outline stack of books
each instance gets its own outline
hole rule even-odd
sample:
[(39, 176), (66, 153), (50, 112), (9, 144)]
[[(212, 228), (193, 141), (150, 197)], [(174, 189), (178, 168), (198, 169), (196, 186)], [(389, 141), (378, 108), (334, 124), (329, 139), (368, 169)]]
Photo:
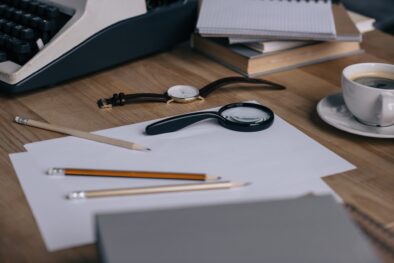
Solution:
[(248, 77), (252, 77), (343, 57), (361, 52), (360, 43), (362, 38), (361, 34), (343, 6), (339, 4), (334, 4), (329, 0), (312, 1), (294, 0), (283, 1), (279, 0), (202, 0), (197, 27), (197, 33), (192, 36), (192, 46), (197, 50), (217, 61)]

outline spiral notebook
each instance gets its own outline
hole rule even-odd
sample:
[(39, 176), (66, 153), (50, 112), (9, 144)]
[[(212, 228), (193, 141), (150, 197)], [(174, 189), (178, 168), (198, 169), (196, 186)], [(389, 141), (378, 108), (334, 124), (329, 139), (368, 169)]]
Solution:
[(248, 38), (285, 39), (328, 40), (335, 40), (336, 36), (336, 30), (331, 5), (331, 0), (318, 0), (314, 1), (302, 0), (290, 0), (286, 1), (276, 0), (203, 0), (197, 24), (197, 29), (200, 35), (207, 37), (227, 37)]

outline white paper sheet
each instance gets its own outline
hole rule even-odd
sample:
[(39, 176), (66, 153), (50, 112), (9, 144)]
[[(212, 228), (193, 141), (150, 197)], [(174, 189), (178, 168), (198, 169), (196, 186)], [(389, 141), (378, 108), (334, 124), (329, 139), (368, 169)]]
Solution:
[[(204, 172), (212, 176), (217, 176), (231, 180), (255, 181), (257, 178), (269, 183), (277, 182), (284, 184), (297, 182), (301, 179), (316, 178), (354, 168), (353, 166), (276, 115), (275, 121), (269, 129), (258, 132), (238, 132), (229, 130), (222, 127), (214, 120), (200, 122), (176, 132), (152, 136), (144, 135), (144, 129), (151, 121), (114, 128), (97, 132), (99, 134), (139, 143), (152, 149), (151, 152), (134, 151), (73, 137), (67, 137), (28, 144), (24, 146), (35, 160), (47, 169), (53, 167), (85, 168), (154, 171), (191, 172)], [(91, 180), (93, 188), (97, 183)]]
[[(74, 201), (65, 200), (64, 195), (76, 189), (86, 189), (87, 185), (91, 186), (90, 180), (83, 178), (49, 178), (43, 172), (44, 168), (38, 166), (28, 153), (19, 153), (9, 155), (33, 213), (48, 250), (53, 251), (92, 243), (95, 241), (94, 216), (98, 213), (152, 209), (158, 208), (163, 209), (172, 207), (247, 201), (250, 197), (249, 187), (227, 190), (152, 195), (146, 196), (122, 197)], [(311, 190), (317, 194), (330, 193), (330, 189), (318, 177), (305, 181), (301, 181), (290, 188), (287, 187), (281, 191), (282, 195), (275, 193), (279, 197), (298, 196), (300, 192), (305, 193)], [(100, 187), (127, 187), (135, 185), (132, 181), (123, 180), (123, 183), (115, 179), (96, 180)], [(276, 187), (272, 191), (268, 191), (267, 195), (274, 194)]]
[[(144, 129), (149, 122), (124, 126), (103, 131), (97, 133), (104, 135), (136, 142), (152, 148), (152, 152), (137, 152), (72, 137), (68, 137), (29, 144), (25, 146), (29, 152), (11, 155), (12, 161), (49, 250), (53, 250), (91, 243), (94, 241), (93, 215), (98, 212), (150, 209), (218, 203), (280, 198), (296, 197), (309, 192), (319, 194), (331, 192), (320, 177), (353, 169), (352, 165), (276, 116), (273, 126), (267, 130), (259, 132), (245, 133), (226, 130), (213, 121), (201, 122), (174, 133), (152, 136), (143, 135)], [(204, 172), (214, 176), (220, 176), (225, 180), (252, 182), (250, 186), (237, 189), (163, 194), (128, 197), (105, 198), (92, 200), (74, 201), (65, 200), (64, 196), (71, 191), (110, 188), (170, 184), (178, 183), (178, 181), (166, 180), (112, 178), (58, 177), (48, 177), (44, 172), (50, 167), (68, 167), (159, 171)]]

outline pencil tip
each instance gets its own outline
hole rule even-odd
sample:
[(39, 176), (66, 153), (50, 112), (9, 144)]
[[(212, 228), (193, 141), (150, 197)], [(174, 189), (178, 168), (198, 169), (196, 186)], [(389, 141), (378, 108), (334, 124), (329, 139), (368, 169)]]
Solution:
[(233, 182), (233, 186), (238, 187), (248, 186), (252, 184), (249, 182)]
[(206, 175), (206, 180), (209, 181), (218, 181), (222, 179), (221, 177), (207, 176)]
[(133, 150), (144, 151), (152, 151), (151, 148), (146, 147), (138, 145), (139, 146), (133, 146), (132, 150), (133, 148)]

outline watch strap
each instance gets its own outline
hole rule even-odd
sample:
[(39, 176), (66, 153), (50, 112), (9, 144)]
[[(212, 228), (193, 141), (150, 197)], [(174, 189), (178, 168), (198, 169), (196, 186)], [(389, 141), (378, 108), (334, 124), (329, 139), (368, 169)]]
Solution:
[(143, 102), (165, 102), (169, 100), (169, 96), (166, 94), (143, 93), (131, 94), (117, 93), (119, 94), (114, 94), (111, 98), (98, 100), (97, 104), (98, 104), (99, 108), (110, 108), (114, 106), (122, 106), (126, 104), (138, 103)]
[(215, 81), (211, 83), (210, 83), (199, 90), (199, 92), (202, 97), (206, 97), (207, 96), (212, 92), (221, 87), (232, 84), (241, 83), (250, 84), (254, 84), (268, 86), (279, 89), (285, 89), (285, 87), (279, 84), (269, 81), (261, 79), (250, 78), (238, 77), (227, 77)]

